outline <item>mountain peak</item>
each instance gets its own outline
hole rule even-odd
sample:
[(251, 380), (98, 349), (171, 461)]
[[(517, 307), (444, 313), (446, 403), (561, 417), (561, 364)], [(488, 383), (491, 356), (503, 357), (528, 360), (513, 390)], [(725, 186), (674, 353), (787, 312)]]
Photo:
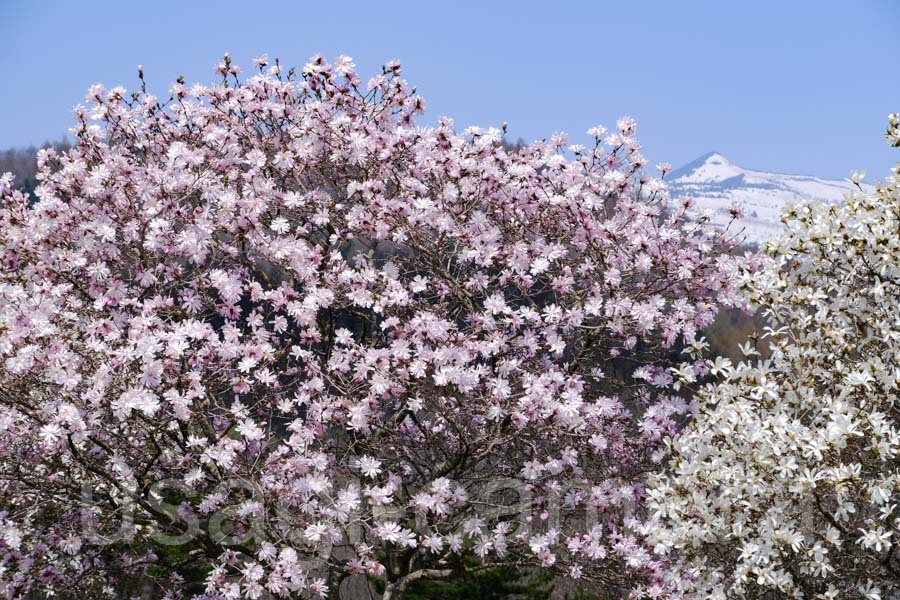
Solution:
[(718, 152), (714, 151), (705, 154), (697, 159), (675, 171), (670, 176), (670, 181), (678, 180), (686, 183), (703, 182), (720, 182), (743, 174), (744, 170), (730, 162), (725, 156)]

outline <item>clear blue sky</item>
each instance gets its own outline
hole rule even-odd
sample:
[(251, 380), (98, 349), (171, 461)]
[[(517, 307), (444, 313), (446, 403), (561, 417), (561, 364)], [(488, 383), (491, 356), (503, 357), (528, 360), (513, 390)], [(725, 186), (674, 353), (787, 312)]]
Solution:
[(62, 137), (72, 122), (71, 110), (92, 82), (135, 88), (137, 64), (143, 64), (151, 88), (162, 96), (180, 73), (190, 81), (214, 82), (214, 65), (226, 50), (248, 71), (251, 58), (265, 52), (289, 65), (302, 65), (313, 53), (353, 55), (365, 81), (385, 60), (401, 59), (406, 77), (428, 101), (428, 121), (443, 113), (455, 118), (458, 126), (510, 124), (510, 138), (536, 139), (561, 129), (586, 142), (585, 130), (595, 124), (612, 125), (619, 115), (635, 116), (647, 158), (679, 165), (715, 149), (739, 165), (760, 169), (843, 178), (854, 168), (865, 169), (870, 180), (884, 176), (900, 155), (886, 146), (882, 137), (887, 114), (900, 110), (900, 2), (889, 0), (804, 1), (625, 1), (407, 2), (305, 2), (157, 0), (152, 2), (0, 0), (0, 147), (19, 146)]

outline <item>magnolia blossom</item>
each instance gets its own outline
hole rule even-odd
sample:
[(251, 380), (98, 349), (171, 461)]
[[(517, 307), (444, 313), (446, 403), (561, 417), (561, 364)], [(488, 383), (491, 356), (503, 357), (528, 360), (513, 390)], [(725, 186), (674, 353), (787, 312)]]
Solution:
[[(743, 285), (770, 320), (766, 335), (772, 358), (713, 367), (720, 381), (697, 396), (702, 408), (694, 422), (674, 438), (671, 473), (658, 477), (647, 493), (654, 518), (645, 528), (658, 556), (674, 558), (672, 580), (699, 598), (759, 598), (768, 593), (797, 598), (900, 598), (900, 390), (900, 165), (874, 195), (850, 194), (842, 207), (812, 204), (789, 209), (783, 218), (787, 225), (786, 237), (767, 245), (768, 267), (745, 277)], [(894, 142), (898, 118), (892, 115), (889, 137)]]
[[(667, 438), (692, 410), (683, 395), (706, 371), (701, 344), (689, 345), (721, 308), (740, 305), (732, 234), (687, 218), (688, 203), (670, 203), (664, 183), (646, 174), (633, 119), (622, 118), (613, 132), (593, 127), (591, 145), (571, 147), (562, 133), (513, 152), (503, 145), (500, 130), (473, 127), (461, 132), (444, 116), (429, 128), (415, 124), (425, 105), (403, 79), (397, 62), (364, 83), (344, 55), (333, 64), (316, 55), (297, 73), (260, 57), (257, 74), (246, 79), (226, 55), (217, 85), (173, 84), (168, 100), (139, 90), (92, 88), (77, 115), (72, 150), (42, 150), (35, 202), (0, 178), (0, 502), (1, 590), (8, 598), (63, 591), (89, 598), (153, 587), (176, 598), (188, 569), (205, 573), (205, 599), (339, 594), (344, 578), (384, 579), (386, 598), (400, 594), (414, 579), (449, 577), (473, 565), (532, 564), (624, 589), (663, 594), (668, 560), (653, 554), (631, 515), (642, 509), (645, 473), (660, 468)], [(826, 440), (831, 446), (872, 430), (851, 412), (836, 411)]]

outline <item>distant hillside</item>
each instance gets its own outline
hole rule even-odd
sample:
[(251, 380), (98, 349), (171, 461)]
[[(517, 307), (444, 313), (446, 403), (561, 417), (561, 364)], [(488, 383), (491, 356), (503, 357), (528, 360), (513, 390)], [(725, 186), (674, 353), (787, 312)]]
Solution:
[[(712, 223), (722, 226), (729, 221), (729, 208), (734, 202), (744, 208), (745, 216), (738, 224), (744, 229), (745, 244), (762, 244), (779, 234), (783, 228), (779, 218), (787, 205), (813, 200), (830, 203), (841, 203), (846, 194), (857, 189), (849, 181), (831, 180), (810, 176), (789, 175), (751, 170), (736, 166), (719, 153), (711, 152), (672, 172), (668, 178), (670, 192), (673, 197), (690, 196), (696, 201), (698, 210), (709, 209), (712, 213)], [(866, 191), (873, 190), (872, 186), (864, 185)]]

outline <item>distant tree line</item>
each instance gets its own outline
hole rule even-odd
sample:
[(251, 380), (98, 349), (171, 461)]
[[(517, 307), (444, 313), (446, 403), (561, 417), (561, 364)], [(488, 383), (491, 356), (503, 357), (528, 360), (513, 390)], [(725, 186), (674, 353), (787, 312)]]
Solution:
[(32, 196), (37, 185), (37, 153), (39, 149), (51, 147), (58, 151), (68, 150), (72, 146), (67, 139), (55, 142), (45, 142), (40, 148), (33, 145), (23, 148), (10, 148), (0, 151), (0, 174), (10, 172), (15, 176), (15, 184), (17, 188), (22, 188)]

